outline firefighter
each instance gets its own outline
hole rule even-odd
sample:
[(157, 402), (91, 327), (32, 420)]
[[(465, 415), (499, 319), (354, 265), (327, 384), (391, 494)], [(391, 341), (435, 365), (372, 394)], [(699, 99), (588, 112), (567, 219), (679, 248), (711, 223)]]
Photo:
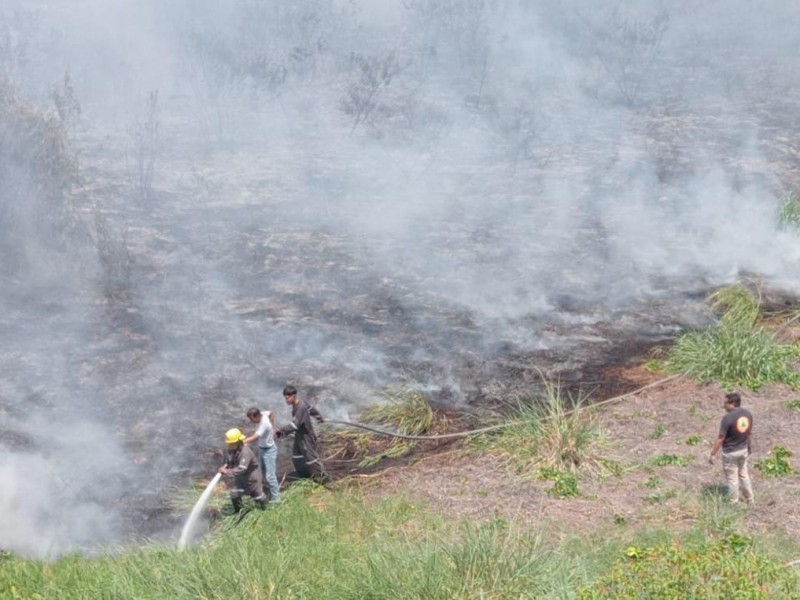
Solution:
[(233, 480), (229, 484), (230, 496), (234, 512), (239, 513), (242, 507), (242, 496), (246, 493), (252, 497), (262, 509), (266, 507), (267, 497), (263, 489), (263, 482), (257, 459), (252, 449), (244, 444), (245, 436), (237, 427), (226, 431), (225, 440), (227, 448), (224, 465), (219, 468), (219, 472)]
[(320, 423), (324, 422), (323, 417), (316, 408), (310, 406), (304, 401), (299, 399), (295, 386), (287, 385), (283, 391), (285, 402), (292, 407), (292, 422), (287, 425), (276, 430), (276, 437), (281, 438), (288, 435), (294, 434), (292, 454), (292, 461), (298, 478), (312, 478), (321, 483), (328, 482), (328, 476), (320, 460), (317, 439), (313, 426), (311, 418), (315, 418)]

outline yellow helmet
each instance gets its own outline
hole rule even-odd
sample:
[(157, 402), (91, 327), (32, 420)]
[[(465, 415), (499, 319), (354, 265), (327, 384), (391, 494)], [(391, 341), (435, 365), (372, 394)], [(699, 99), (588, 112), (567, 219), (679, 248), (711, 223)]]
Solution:
[(226, 432), (225, 436), (225, 440), (226, 444), (235, 444), (245, 439), (246, 436), (237, 428), (232, 428)]

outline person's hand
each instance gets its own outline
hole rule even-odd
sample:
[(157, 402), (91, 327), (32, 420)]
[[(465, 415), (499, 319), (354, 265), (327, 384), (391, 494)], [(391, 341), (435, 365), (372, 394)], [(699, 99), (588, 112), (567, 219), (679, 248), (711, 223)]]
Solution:
[(325, 421), (322, 415), (320, 414), (319, 414), (314, 418), (316, 419), (318, 423), (324, 423)]
[(709, 464), (713, 464), (712, 465), (715, 463), (715, 457), (714, 455), (710, 455), (709, 458)]
[(226, 466), (220, 466), (218, 470), (219, 473), (224, 475), (227, 474), (228, 469), (227, 468)]

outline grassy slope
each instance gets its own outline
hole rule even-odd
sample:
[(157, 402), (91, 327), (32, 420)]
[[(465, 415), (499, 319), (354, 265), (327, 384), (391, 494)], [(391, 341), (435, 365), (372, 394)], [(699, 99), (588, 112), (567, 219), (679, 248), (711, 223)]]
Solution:
[(169, 548), (139, 549), (99, 558), (66, 557), (49, 564), (8, 558), (0, 561), (0, 598), (570, 598), (602, 598), (633, 597), (631, 590), (644, 583), (651, 589), (673, 590), (665, 584), (698, 586), (691, 597), (721, 598), (718, 586), (731, 579), (748, 588), (753, 577), (762, 579), (745, 598), (800, 597), (792, 569), (783, 568), (776, 557), (799, 554), (795, 544), (776, 537), (754, 541), (740, 533), (747, 529), (746, 510), (712, 497), (700, 499), (700, 517), (692, 530), (679, 535), (667, 530), (617, 524), (594, 531), (575, 531), (571, 537), (553, 536), (545, 523), (489, 517), (481, 522), (451, 518), (397, 496), (382, 500), (364, 499), (359, 491), (345, 486), (331, 493), (321, 488), (297, 487), (287, 492), (284, 505), (266, 512), (252, 511), (239, 524), (229, 517), (205, 544), (182, 553)]

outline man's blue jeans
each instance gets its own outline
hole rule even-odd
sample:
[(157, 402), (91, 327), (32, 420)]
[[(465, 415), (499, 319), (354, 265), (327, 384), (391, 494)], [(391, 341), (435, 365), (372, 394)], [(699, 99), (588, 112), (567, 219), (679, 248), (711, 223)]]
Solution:
[(259, 464), (264, 478), (269, 488), (270, 499), (270, 503), (280, 503), (280, 490), (279, 483), (277, 479), (277, 445), (273, 444), (270, 448), (265, 448), (259, 447)]

